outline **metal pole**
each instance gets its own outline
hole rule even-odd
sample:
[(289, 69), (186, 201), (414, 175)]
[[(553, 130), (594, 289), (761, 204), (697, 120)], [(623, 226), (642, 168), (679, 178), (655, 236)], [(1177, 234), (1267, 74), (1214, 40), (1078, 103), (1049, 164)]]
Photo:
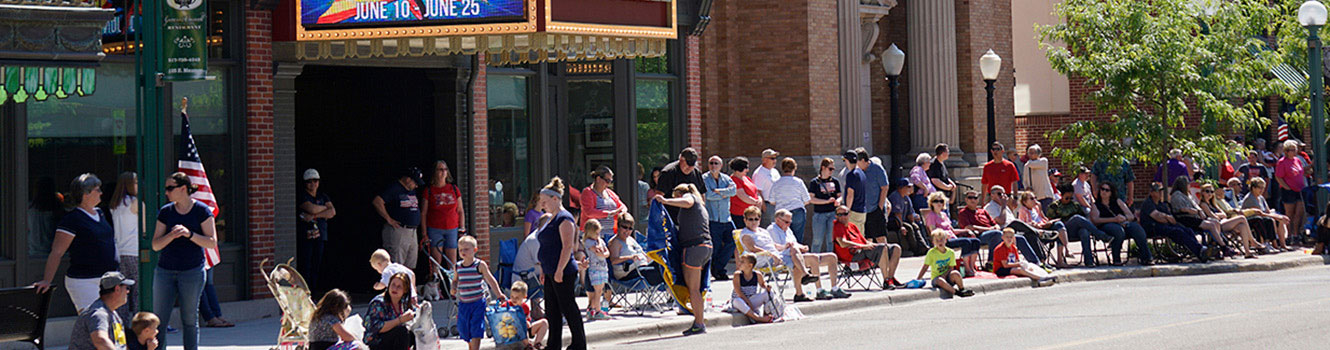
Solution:
[(899, 75), (888, 75), (887, 78), (890, 91), (890, 110), (892, 147), (891, 148), (893, 160), (897, 166), (893, 168), (892, 176), (895, 177), (902, 175), (898, 172), (893, 169), (900, 167), (899, 164), (904, 164), (904, 155), (906, 146), (901, 146), (904, 138), (903, 131), (905, 128), (901, 127), (898, 111), (898, 97)]
[[(1311, 102), (1312, 145), (1315, 159), (1314, 170), (1315, 186), (1326, 182), (1326, 162), (1327, 158), (1325, 142), (1324, 100), (1323, 95), (1324, 88), (1322, 80), (1323, 75), (1321, 49), (1322, 44), (1318, 34), (1320, 26), (1310, 26), (1308, 39), (1309, 45), (1309, 58), (1308, 67)], [(1327, 194), (1323, 191), (1316, 191), (1317, 206), (1325, 205)]]
[(145, 311), (153, 311), (152, 279), (157, 257), (151, 246), (157, 211), (163, 204), (161, 187), (164, 183), (163, 134), (163, 91), (159, 76), (162, 47), (160, 33), (162, 21), (161, 0), (143, 0), (142, 5), (142, 15), (138, 23), (137, 38), (141, 46), (135, 50), (137, 68), (136, 90), (137, 104), (137, 132), (136, 143), (139, 190), (139, 196), (143, 206), (140, 211), (140, 274), (137, 283), (140, 308)]
[(990, 146), (997, 141), (995, 119), (995, 103), (994, 99), (995, 83), (996, 80), (985, 80), (986, 85), (985, 89), (987, 93), (987, 141)]

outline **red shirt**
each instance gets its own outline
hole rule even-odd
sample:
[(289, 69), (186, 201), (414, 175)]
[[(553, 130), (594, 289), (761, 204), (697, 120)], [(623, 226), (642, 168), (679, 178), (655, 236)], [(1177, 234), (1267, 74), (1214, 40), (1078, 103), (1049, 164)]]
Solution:
[(983, 168), (983, 172), (981, 180), (984, 194), (989, 192), (994, 185), (1002, 186), (1007, 193), (1014, 193), (1013, 183), (1019, 180), (1017, 167), (1011, 162), (1004, 159), (999, 162), (995, 161), (991, 161), (985, 164)]
[[(744, 176), (732, 175), (731, 178), (735, 184), (738, 190), (742, 191), (751, 198), (757, 198), (757, 189), (755, 185), (748, 176)], [(731, 215), (742, 216), (745, 209), (753, 205), (751, 205), (745, 202), (737, 196), (735, 196), (730, 198), (731, 203), (729, 211)]]
[(992, 256), (994, 268), (1010, 267), (1004, 264), (1004, 263), (1012, 260), (1019, 261), (1019, 252), (1017, 248), (1004, 242), (1004, 243), (998, 245)]
[[(524, 303), (519, 305), (523, 310), (526, 316), (526, 320), (528, 323), (531, 322), (531, 317), (530, 306), (526, 303)], [(503, 305), (506, 307), (510, 307), (515, 305), (511, 300), (503, 301)]]
[(452, 184), (446, 184), (441, 188), (430, 186), (425, 190), (425, 197), (427, 201), (428, 209), (426, 221), (427, 227), (439, 229), (455, 229), (459, 228), (459, 218), (458, 207), (461, 195), (456, 185)]
[(839, 241), (842, 239), (861, 244), (869, 244), (858, 227), (851, 223), (841, 223), (838, 221), (833, 224), (833, 237), (836, 243), (833, 243), (834, 249), (839, 261), (844, 262), (850, 262), (853, 256), (853, 252), (858, 250), (840, 246)]
[(986, 210), (980, 209), (976, 210), (967, 208), (959, 209), (958, 220), (961, 228), (967, 228), (971, 226), (1000, 227), (1000, 226), (996, 224)]

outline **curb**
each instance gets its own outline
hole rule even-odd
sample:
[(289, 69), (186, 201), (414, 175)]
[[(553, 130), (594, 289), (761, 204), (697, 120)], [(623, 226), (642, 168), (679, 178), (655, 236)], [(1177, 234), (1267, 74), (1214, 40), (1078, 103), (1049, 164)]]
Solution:
[[(1276, 261), (1272, 260), (1243, 263), (1232, 260), (1212, 262), (1206, 264), (1160, 265), (1144, 267), (1103, 267), (1087, 269), (1065, 270), (1054, 273), (1059, 283), (1101, 281), (1106, 280), (1201, 275), (1242, 272), (1272, 271), (1330, 264), (1330, 256), (1304, 256), (1296, 258)], [(861, 309), (867, 304), (892, 305), (902, 305), (940, 298), (942, 292), (929, 289), (920, 289), (884, 293), (860, 294), (852, 299), (821, 301), (810, 304), (799, 304), (800, 311), (807, 316)], [(630, 326), (587, 332), (587, 344), (611, 341), (637, 340), (678, 336), (691, 324), (691, 319), (677, 318), (646, 325)], [(1031, 287), (1030, 282), (1024, 279), (1001, 279), (972, 285), (972, 289), (982, 295), (1008, 290)], [(746, 316), (715, 311), (705, 317), (708, 328), (723, 325), (739, 326), (751, 324)]]

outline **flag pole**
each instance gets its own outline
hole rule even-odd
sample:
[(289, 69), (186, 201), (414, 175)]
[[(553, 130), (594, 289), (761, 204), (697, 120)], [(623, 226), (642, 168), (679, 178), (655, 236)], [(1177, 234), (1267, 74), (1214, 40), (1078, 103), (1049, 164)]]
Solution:
[(136, 142), (137, 164), (140, 187), (139, 197), (141, 201), (139, 254), (140, 258), (140, 274), (137, 286), (141, 310), (153, 312), (153, 270), (156, 265), (157, 255), (151, 248), (158, 208), (164, 204), (161, 187), (164, 183), (164, 151), (169, 142), (164, 136), (164, 120), (169, 114), (164, 95), (165, 85), (160, 77), (162, 49), (160, 31), (162, 24), (162, 0), (145, 0), (140, 3), (141, 14), (140, 21), (130, 21), (137, 27), (137, 39), (139, 46), (134, 50), (136, 58), (136, 93), (137, 103)]

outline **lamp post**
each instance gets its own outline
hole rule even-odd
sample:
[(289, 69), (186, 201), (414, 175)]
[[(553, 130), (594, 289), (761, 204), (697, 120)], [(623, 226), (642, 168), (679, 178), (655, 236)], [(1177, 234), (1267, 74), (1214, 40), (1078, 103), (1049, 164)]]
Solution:
[(987, 132), (988, 144), (991, 145), (996, 141), (995, 108), (994, 93), (995, 87), (995, 83), (999, 74), (1001, 65), (1001, 58), (991, 49), (980, 58), (980, 67), (983, 78), (986, 84), (985, 89), (987, 93)]
[[(899, 85), (899, 76), (902, 70), (905, 58), (905, 53), (894, 44), (893, 44), (882, 53), (881, 64), (884, 69), (890, 90), (890, 117), (892, 125), (891, 132), (892, 145), (891, 150), (893, 159), (896, 164), (901, 164), (905, 152), (903, 149), (909, 146), (900, 146), (903, 140), (905, 128), (900, 127), (900, 119), (898, 115), (898, 95), (897, 88)], [(900, 174), (893, 174), (894, 177)]]
[[(1324, 109), (1322, 74), (1321, 40), (1318, 35), (1319, 29), (1327, 23), (1327, 9), (1322, 3), (1316, 0), (1308, 0), (1301, 5), (1298, 12), (1298, 22), (1309, 30), (1308, 42), (1308, 85), (1310, 90), (1311, 104), (1312, 145), (1316, 160), (1314, 166), (1315, 185), (1326, 182), (1326, 167)], [(1317, 205), (1323, 205), (1326, 201), (1326, 193), (1317, 190)]]

